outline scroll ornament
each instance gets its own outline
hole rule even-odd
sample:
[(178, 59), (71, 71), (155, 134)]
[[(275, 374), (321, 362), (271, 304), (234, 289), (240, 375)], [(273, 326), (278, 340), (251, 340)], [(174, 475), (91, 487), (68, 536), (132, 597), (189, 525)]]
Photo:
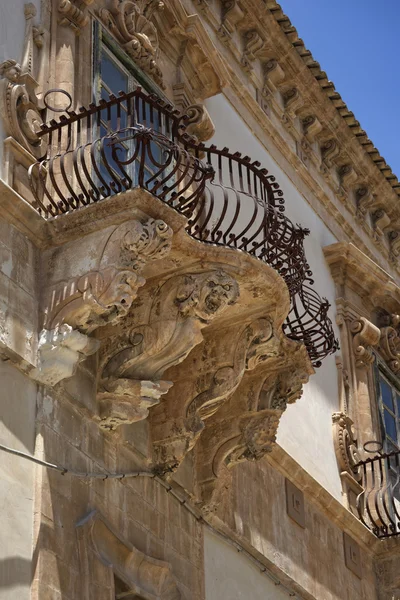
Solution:
[(37, 134), (43, 119), (37, 98), (34, 92), (34, 81), (29, 73), (23, 73), (21, 66), (14, 59), (7, 59), (0, 64), (0, 113), (3, 119), (4, 127), (7, 135), (11, 136), (35, 157), (40, 158), (45, 155), (47, 148), (47, 143), (43, 138), (39, 138)]
[(362, 476), (360, 470), (357, 466), (361, 459), (357, 447), (357, 442), (352, 420), (349, 416), (342, 412), (337, 412), (332, 415), (333, 427), (333, 433), (335, 452), (340, 471), (349, 473), (356, 481), (360, 481)]
[(378, 344), (381, 334), (379, 328), (362, 316), (360, 319), (356, 320), (351, 323), (350, 329), (354, 336), (353, 339), (353, 348), (356, 359), (356, 366), (359, 368), (367, 368), (374, 362), (375, 358), (373, 351), (373, 348)]
[(104, 347), (102, 354), (101, 376), (98, 395), (100, 406), (101, 427), (113, 429), (120, 425), (134, 422), (147, 418), (148, 408), (159, 402), (160, 395), (166, 393), (172, 384), (161, 379), (164, 372), (169, 368), (180, 363), (187, 357), (191, 350), (203, 340), (201, 330), (224, 311), (226, 307), (235, 303), (239, 295), (238, 283), (229, 275), (221, 270), (173, 277), (160, 287), (153, 302), (148, 323), (137, 327)]
[(391, 370), (397, 375), (400, 371), (400, 337), (399, 333), (400, 315), (394, 314), (387, 316), (385, 325), (380, 329), (381, 333), (379, 345), (380, 352)]
[(162, 72), (156, 60), (159, 46), (157, 30), (151, 19), (154, 14), (164, 8), (163, 2), (159, 0), (112, 0), (112, 6), (110, 10), (101, 7), (98, 13), (100, 19), (115, 37), (129, 56), (135, 61), (137, 65), (150, 75), (159, 86), (164, 89)]

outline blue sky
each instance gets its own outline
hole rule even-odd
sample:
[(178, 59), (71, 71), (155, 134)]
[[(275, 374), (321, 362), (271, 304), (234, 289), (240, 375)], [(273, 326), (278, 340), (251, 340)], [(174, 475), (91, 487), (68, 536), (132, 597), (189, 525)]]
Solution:
[(283, 11), (287, 14), (298, 31), (305, 44), (331, 80), (347, 105), (394, 172), (400, 178), (400, 43), (399, 38), (400, 0), (342, 0), (338, 2), (329, 0), (280, 0)]

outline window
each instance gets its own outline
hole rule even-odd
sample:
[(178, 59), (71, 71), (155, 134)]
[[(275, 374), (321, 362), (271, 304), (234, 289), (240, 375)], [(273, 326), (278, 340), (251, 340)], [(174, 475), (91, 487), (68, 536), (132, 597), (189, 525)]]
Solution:
[[(94, 33), (94, 100), (97, 104), (101, 99), (108, 100), (111, 93), (118, 97), (118, 91), (131, 92), (139, 85), (147, 92), (153, 92), (159, 96), (163, 96), (160, 90), (140, 70), (119, 46), (103, 29), (99, 24), (95, 22)], [(126, 174), (134, 183), (136, 178), (135, 167), (135, 162), (125, 165), (119, 164), (129, 161), (135, 150), (135, 142), (132, 131), (126, 128), (138, 125), (143, 125), (155, 131), (163, 131), (163, 124), (157, 111), (149, 110), (149, 106), (144, 102), (140, 109), (140, 118), (134, 123), (128, 121), (126, 102), (121, 102), (119, 111), (116, 106), (111, 107), (110, 113), (107, 117), (108, 121), (101, 119), (96, 137), (101, 138), (111, 133), (119, 132), (118, 136), (117, 153), (118, 161), (110, 143), (105, 143), (102, 149), (103, 155), (100, 159), (101, 166), (100, 171), (101, 177), (108, 184), (113, 177), (125, 179)], [(154, 165), (161, 162), (162, 149), (157, 143), (151, 142), (147, 150), (144, 167), (149, 179), (153, 177), (157, 169)], [(99, 142), (99, 155), (101, 146)]]
[(383, 432), (385, 451), (389, 452), (400, 449), (400, 388), (386, 376), (382, 369), (378, 367), (377, 371), (378, 379), (378, 391), (380, 413)]

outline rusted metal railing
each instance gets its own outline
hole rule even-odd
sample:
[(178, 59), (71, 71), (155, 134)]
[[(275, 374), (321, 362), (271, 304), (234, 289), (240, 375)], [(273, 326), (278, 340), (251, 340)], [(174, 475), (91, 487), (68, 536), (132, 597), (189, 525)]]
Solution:
[(137, 187), (145, 189), (188, 219), (187, 230), (192, 237), (206, 243), (239, 249), (252, 255), (276, 269), (285, 280), (292, 300), (291, 314), (284, 326), (288, 336), (305, 343), (314, 366), (319, 366), (321, 359), (336, 350), (337, 344), (327, 312), (329, 304), (312, 289), (311, 272), (304, 253), (304, 237), (310, 232), (292, 224), (284, 214), (283, 193), (273, 175), (247, 156), (199, 143), (186, 132), (187, 115), (183, 115), (154, 95), (148, 95), (138, 88), (132, 92), (119, 94), (75, 112), (68, 109), (60, 118), (42, 126), (39, 136), (48, 138), (48, 154), (31, 167), (29, 176), (37, 210), (46, 218), (51, 219), (105, 199), (121, 192)]
[(362, 476), (361, 484), (364, 489), (357, 498), (357, 508), (360, 520), (369, 529), (379, 538), (385, 538), (400, 535), (400, 451), (377, 455), (360, 462), (357, 466)]

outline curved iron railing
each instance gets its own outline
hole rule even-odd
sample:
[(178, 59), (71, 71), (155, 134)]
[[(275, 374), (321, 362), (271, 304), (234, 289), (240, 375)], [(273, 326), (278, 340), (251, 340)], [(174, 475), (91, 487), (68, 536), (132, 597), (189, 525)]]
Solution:
[(77, 113), (69, 111), (58, 120), (43, 125), (39, 136), (48, 135), (48, 155), (32, 166), (29, 173), (36, 209), (46, 218), (53, 218), (135, 187), (144, 188), (188, 218), (187, 232), (194, 238), (206, 243), (239, 249), (252, 255), (276, 269), (285, 280), (292, 300), (291, 312), (284, 326), (285, 333), (290, 337), (305, 343), (314, 366), (319, 366), (322, 358), (338, 349), (331, 322), (327, 315), (329, 304), (312, 289), (311, 272), (304, 253), (304, 237), (310, 232), (292, 224), (284, 214), (284, 196), (274, 177), (247, 156), (199, 143), (186, 132), (187, 116), (179, 113), (154, 95), (147, 95), (138, 88), (129, 94), (121, 93)]
[(400, 450), (389, 453), (383, 454), (361, 461), (357, 466), (362, 477), (361, 485), (364, 489), (357, 498), (357, 508), (360, 520), (369, 529), (379, 538), (385, 538), (400, 535)]

